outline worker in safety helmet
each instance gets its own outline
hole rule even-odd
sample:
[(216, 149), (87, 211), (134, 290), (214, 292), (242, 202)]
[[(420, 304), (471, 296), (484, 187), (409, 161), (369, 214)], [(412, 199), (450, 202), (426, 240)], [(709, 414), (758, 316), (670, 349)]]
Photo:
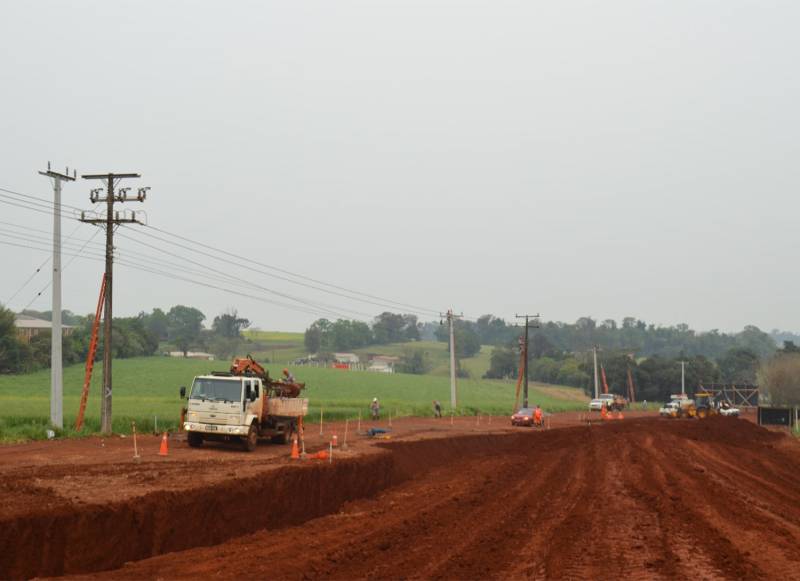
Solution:
[(293, 374), (286, 368), (284, 368), (282, 374), (283, 372), (283, 381), (287, 383), (295, 383), (295, 378)]
[(380, 413), (380, 405), (377, 397), (374, 397), (370, 405), (371, 415), (373, 420), (378, 420)]
[(539, 405), (537, 405), (534, 411), (533, 417), (535, 425), (540, 426), (542, 425), (543, 414), (542, 410)]

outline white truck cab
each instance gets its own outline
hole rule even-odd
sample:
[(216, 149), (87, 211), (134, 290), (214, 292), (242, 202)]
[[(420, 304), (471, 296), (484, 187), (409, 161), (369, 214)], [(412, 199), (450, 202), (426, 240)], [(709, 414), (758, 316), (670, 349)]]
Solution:
[[(271, 396), (261, 379), (257, 377), (232, 375), (228, 373), (215, 373), (195, 377), (189, 395), (183, 427), (186, 432), (189, 445), (195, 447), (202, 445), (204, 440), (214, 440), (219, 441), (240, 440), (248, 451), (254, 450), (259, 438), (270, 437), (275, 443), (286, 443), (297, 429), (298, 419), (307, 413), (308, 400), (304, 398), (288, 398)], [(185, 396), (185, 388), (181, 388), (181, 396)]]

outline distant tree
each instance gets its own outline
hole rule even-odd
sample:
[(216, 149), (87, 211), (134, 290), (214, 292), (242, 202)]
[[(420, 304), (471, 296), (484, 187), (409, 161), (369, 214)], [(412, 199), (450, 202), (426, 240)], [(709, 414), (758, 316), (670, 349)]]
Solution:
[(29, 363), (30, 355), (30, 351), (27, 345), (19, 341), (15, 324), (15, 316), (13, 312), (0, 305), (0, 373), (16, 373), (24, 370)]
[(506, 346), (501, 346), (493, 348), (490, 358), (490, 366), (484, 376), (486, 378), (495, 379), (512, 378), (517, 376), (518, 372), (519, 354), (510, 347)]
[(431, 359), (426, 352), (418, 348), (408, 348), (403, 351), (400, 362), (395, 366), (395, 370), (400, 373), (405, 373), (421, 375), (430, 371), (432, 367)]
[(459, 321), (455, 326), (454, 333), (456, 357), (461, 358), (467, 358), (475, 356), (479, 353), (481, 348), (480, 339), (478, 335), (470, 325), (463, 324)]
[(785, 354), (796, 353), (800, 353), (800, 348), (793, 342), (795, 341), (787, 340), (783, 342), (783, 347), (779, 353)]
[(733, 348), (728, 351), (718, 362), (722, 377), (725, 382), (734, 383), (755, 383), (757, 370), (759, 365), (759, 358), (757, 354), (750, 349), (740, 348)]
[(148, 331), (157, 337), (160, 341), (166, 341), (169, 336), (169, 317), (159, 308), (154, 308), (151, 314), (141, 313), (140, 315), (144, 320), (144, 324)]
[(190, 347), (200, 339), (202, 328), (202, 323), (206, 316), (196, 308), (178, 305), (171, 308), (167, 315), (169, 323), (169, 340), (177, 346), (180, 351), (186, 356)]
[(317, 353), (320, 351), (322, 343), (322, 332), (319, 319), (306, 329), (304, 336), (304, 344), (308, 353)]
[(403, 315), (404, 324), (403, 333), (407, 341), (420, 341), (420, 326), (416, 315)]
[(372, 326), (372, 330), (375, 343), (380, 344), (385, 344), (399, 342), (403, 342), (406, 337), (405, 333), (407, 322), (403, 315), (389, 312), (384, 312), (377, 316)]
[(750, 351), (755, 354), (758, 358), (767, 358), (772, 356), (777, 349), (774, 339), (754, 325), (747, 325), (736, 337), (736, 342), (737, 346)]
[(762, 365), (758, 372), (759, 387), (764, 389), (773, 405), (786, 406), (800, 406), (800, 355), (796, 351), (774, 357)]
[(215, 317), (212, 323), (212, 332), (220, 336), (227, 338), (240, 338), (243, 330), (250, 326), (250, 322), (248, 319), (239, 317), (237, 309), (230, 309), (229, 311)]

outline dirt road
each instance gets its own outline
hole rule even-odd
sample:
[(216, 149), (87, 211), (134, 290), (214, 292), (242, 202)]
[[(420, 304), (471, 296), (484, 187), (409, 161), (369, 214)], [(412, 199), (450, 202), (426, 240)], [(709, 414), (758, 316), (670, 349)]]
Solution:
[[(791, 579), (800, 576), (800, 446), (796, 441), (741, 420), (717, 417), (703, 422), (642, 419), (537, 432), (489, 433), (429, 438), (421, 433), (376, 445), (329, 465), (319, 464), (277, 469), (272, 477), (238, 478), (206, 495), (200, 488), (191, 499), (151, 494), (141, 499), (154, 502), (147, 513), (139, 514), (138, 531), (131, 533), (129, 517), (119, 508), (115, 519), (104, 521), (101, 515), (63, 524), (80, 528), (99, 527), (120, 542), (139, 546), (139, 553), (118, 556), (131, 563), (88, 577), (123, 579), (162, 578), (403, 578), (702, 579)], [(232, 523), (260, 511), (289, 511), (291, 517), (255, 524), (249, 532), (236, 535)], [(66, 571), (96, 566), (98, 562), (67, 561)], [(172, 538), (194, 536), (194, 547), (184, 551)], [(138, 536), (155, 535), (155, 542), (140, 544)], [(231, 508), (252, 499), (244, 511)]]

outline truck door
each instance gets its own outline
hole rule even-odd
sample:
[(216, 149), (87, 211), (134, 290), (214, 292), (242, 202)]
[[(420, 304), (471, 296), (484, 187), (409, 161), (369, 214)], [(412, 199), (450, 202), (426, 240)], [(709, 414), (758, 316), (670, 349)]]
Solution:
[(245, 380), (245, 393), (251, 395), (250, 399), (247, 399), (245, 403), (245, 413), (255, 415), (260, 418), (261, 404), (261, 382), (257, 379)]

